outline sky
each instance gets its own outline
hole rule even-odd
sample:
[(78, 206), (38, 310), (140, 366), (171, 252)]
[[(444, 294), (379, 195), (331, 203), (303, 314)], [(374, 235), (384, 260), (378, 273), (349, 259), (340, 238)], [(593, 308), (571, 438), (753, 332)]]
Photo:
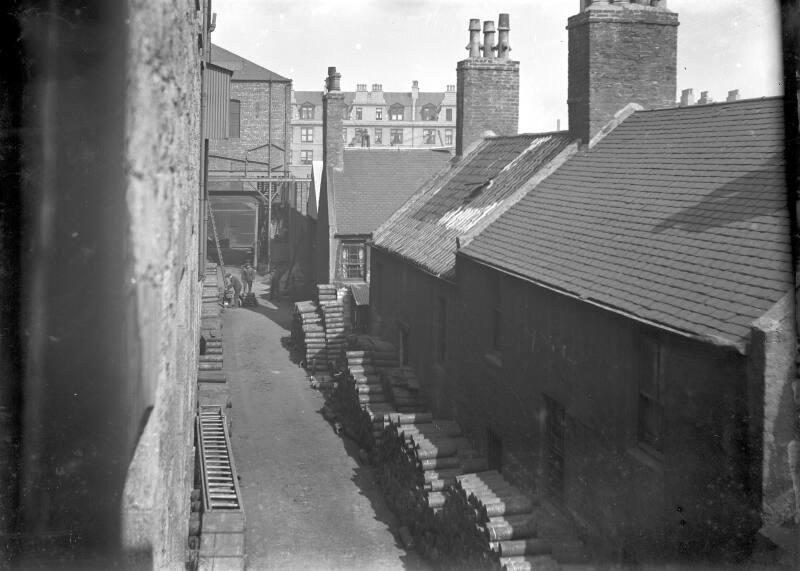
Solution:
[[(447, 84), (456, 84), (456, 63), (467, 56), (469, 18), (497, 21), (499, 12), (510, 13), (511, 58), (520, 62), (520, 133), (553, 130), (560, 119), (562, 129), (567, 127), (567, 18), (580, 10), (578, 0), (212, 0), (212, 10), (217, 13), (217, 25), (211, 41), (292, 80), (295, 90), (322, 90), (328, 66), (335, 66), (342, 75), (342, 90), (354, 91), (357, 83), (382, 83), (384, 91), (410, 91), (413, 79), (419, 81), (421, 91), (444, 91)], [(725, 100), (728, 90), (739, 89), (742, 99), (782, 94), (778, 0), (668, 0), (668, 7), (679, 14), (677, 98), (682, 89), (693, 88), (698, 99), (701, 91), (709, 91), (714, 100)]]

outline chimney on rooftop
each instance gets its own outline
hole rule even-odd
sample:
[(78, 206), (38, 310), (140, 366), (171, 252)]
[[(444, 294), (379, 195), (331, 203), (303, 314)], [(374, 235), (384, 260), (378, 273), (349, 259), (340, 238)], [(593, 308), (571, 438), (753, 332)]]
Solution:
[(372, 92), (382, 92), (382, 84), (372, 84)]
[(704, 105), (708, 104), (713, 103), (713, 99), (708, 91), (702, 91), (701, 94), (700, 98), (697, 102), (697, 105)]
[(337, 73), (335, 67), (329, 67), (326, 82), (326, 91), (323, 97), (323, 164), (325, 168), (331, 167), (337, 170), (343, 170), (344, 143), (343, 134), (343, 124), (345, 111), (344, 96), (340, 89), (340, 82), (341, 74)]
[(469, 25), (470, 42), (467, 46), (469, 57), (457, 63), (456, 153), (459, 157), (488, 130), (498, 135), (517, 135), (519, 108), (519, 62), (510, 60), (509, 28), (509, 14), (499, 14), (500, 42), (495, 46), (495, 26), (493, 21), (486, 21), (483, 26), (484, 42), (480, 43), (481, 28), (479, 19), (471, 19)]
[(580, 13), (569, 18), (567, 27), (569, 39), (568, 91), (569, 127), (572, 136), (587, 142), (611, 120), (617, 112), (630, 103), (636, 103), (647, 109), (669, 107), (674, 106), (676, 90), (678, 15), (666, 9), (666, 1), (638, 0), (635, 7), (630, 1), (582, 0)]
[(695, 97), (692, 88), (682, 90), (681, 95), (680, 106), (683, 107), (693, 105), (695, 104)]
[(736, 101), (740, 99), (740, 94), (738, 89), (736, 89), (728, 92), (727, 98), (726, 100), (727, 102), (731, 102)]

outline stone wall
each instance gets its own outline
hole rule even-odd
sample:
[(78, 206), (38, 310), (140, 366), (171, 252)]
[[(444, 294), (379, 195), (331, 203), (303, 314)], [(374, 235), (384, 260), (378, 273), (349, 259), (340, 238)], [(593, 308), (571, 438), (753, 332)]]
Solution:
[(128, 469), (123, 498), (123, 549), (140, 564), (150, 563), (154, 569), (183, 569), (188, 532), (189, 496), (194, 474), (193, 423), (195, 407), (199, 309), (200, 302), (198, 272), (200, 161), (200, 56), (197, 47), (198, 14), (193, 0), (182, 0), (178, 2), (130, 0), (129, 45), (127, 56), (125, 176), (127, 184), (125, 196), (130, 219), (128, 271), (129, 316), (140, 346), (138, 380), (131, 388), (131, 405), (137, 412), (132, 420), (142, 429)]

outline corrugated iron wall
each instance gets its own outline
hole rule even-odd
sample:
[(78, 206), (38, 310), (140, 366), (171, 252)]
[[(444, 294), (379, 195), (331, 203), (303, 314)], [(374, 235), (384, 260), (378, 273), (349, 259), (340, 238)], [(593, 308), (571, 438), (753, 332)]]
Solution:
[(207, 98), (204, 121), (205, 129), (205, 137), (209, 139), (226, 139), (228, 135), (230, 88), (231, 71), (207, 62), (204, 76), (205, 86), (205, 93)]

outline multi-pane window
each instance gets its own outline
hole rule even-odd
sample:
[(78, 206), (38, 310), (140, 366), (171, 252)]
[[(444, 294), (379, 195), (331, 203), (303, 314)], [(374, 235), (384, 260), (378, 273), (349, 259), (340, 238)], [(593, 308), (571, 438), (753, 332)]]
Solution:
[(390, 129), (390, 145), (401, 145), (403, 142), (403, 129)]
[(382, 143), (382, 137), (383, 129), (377, 127), (374, 131), (374, 140), (376, 144), (377, 145), (383, 144)]
[(315, 108), (313, 104), (308, 103), (304, 103), (300, 109), (300, 119), (310, 120), (314, 119), (314, 112)]
[(436, 134), (434, 129), (423, 129), (423, 140), (424, 144), (432, 145), (436, 143)]
[(229, 138), (240, 138), (241, 134), (241, 104), (239, 100), (230, 100), (229, 105)]
[(421, 120), (426, 121), (432, 121), (436, 119), (436, 110), (435, 106), (429, 104), (424, 106), (423, 106), (420, 112)]
[(309, 150), (300, 150), (300, 164), (312, 164), (313, 158), (313, 151)]
[(362, 243), (346, 243), (342, 245), (342, 274), (345, 279), (364, 279), (365, 273), (365, 245)]
[(452, 115), (452, 108), (447, 108), (446, 111), (446, 121), (451, 121), (453, 120)]
[(301, 127), (301, 142), (313, 142), (313, 127)]
[(445, 145), (449, 145), (448, 146), (453, 144), (453, 130), (451, 129), (445, 129), (445, 133), (444, 138)]
[(642, 361), (639, 373), (638, 426), (638, 442), (645, 447), (659, 452), (663, 451), (663, 421), (664, 412), (663, 401), (665, 385), (664, 378), (664, 351), (654, 340), (643, 340), (642, 345)]
[(357, 107), (356, 110), (356, 120), (362, 120), (363, 116), (363, 108), (361, 107)]
[(397, 104), (390, 107), (389, 113), (389, 119), (392, 121), (402, 121), (404, 118), (404, 106)]
[(376, 113), (375, 119), (378, 120), (382, 120), (382, 108), (376, 108), (375, 114)]
[(355, 128), (355, 144), (364, 147), (370, 147), (370, 138), (369, 134), (368, 129), (364, 128)]

